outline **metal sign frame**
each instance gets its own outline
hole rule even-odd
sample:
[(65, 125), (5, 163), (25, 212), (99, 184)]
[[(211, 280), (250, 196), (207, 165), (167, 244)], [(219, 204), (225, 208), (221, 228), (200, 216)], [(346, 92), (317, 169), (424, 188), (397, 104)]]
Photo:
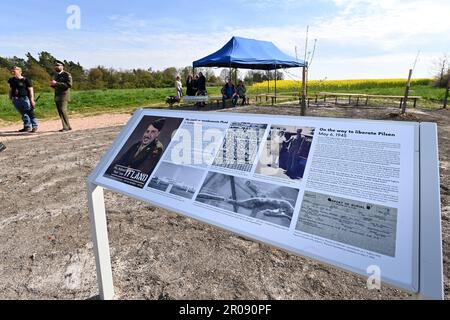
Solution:
[[(444, 299), (443, 282), (442, 246), (438, 150), (437, 139), (437, 126), (433, 123), (419, 123), (419, 150), (416, 155), (419, 166), (419, 170), (415, 174), (415, 182), (419, 185), (415, 193), (418, 197), (415, 210), (419, 211), (418, 228), (419, 239), (415, 240), (419, 265), (413, 267), (418, 269), (419, 279), (419, 289), (416, 297), (423, 299)], [(152, 203), (148, 198), (144, 198), (117, 188), (101, 185), (97, 179), (130, 132), (137, 125), (144, 115), (162, 115), (173, 117), (192, 117), (199, 113), (193, 112), (183, 112), (140, 109), (133, 116), (96, 167), (87, 179), (87, 194), (93, 246), (96, 262), (96, 267), (100, 298), (105, 300), (114, 299), (114, 288), (109, 245), (104, 195), (104, 188), (147, 202)], [(253, 236), (252, 239), (281, 249), (299, 255), (288, 247)], [(346, 271), (355, 272), (344, 265), (337, 265), (319, 257), (307, 256), (318, 261)], [(371, 120), (358, 120), (321, 118), (322, 120), (375, 122)], [(204, 219), (200, 220), (220, 228), (214, 221), (207, 221)], [(230, 228), (225, 229), (243, 235), (240, 231)], [(257, 116), (261, 119), (261, 115), (253, 115), (245, 114), (246, 117)], [(317, 118), (302, 117), (302, 119), (313, 119), (317, 121)], [(170, 206), (161, 206), (166, 209), (173, 210)], [(210, 113), (222, 116), (224, 113)], [(177, 211), (177, 213), (188, 214)]]

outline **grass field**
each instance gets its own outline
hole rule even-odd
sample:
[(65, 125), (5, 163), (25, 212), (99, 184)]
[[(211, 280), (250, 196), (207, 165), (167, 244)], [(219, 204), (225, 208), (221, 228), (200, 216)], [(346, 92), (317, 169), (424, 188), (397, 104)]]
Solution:
[[(167, 96), (174, 94), (174, 90), (170, 88), (155, 89), (150, 88), (146, 89), (123, 89), (82, 91), (72, 92), (71, 96), (70, 109), (71, 114), (96, 114), (112, 112), (128, 112), (140, 107), (150, 106), (157, 107), (167, 107), (165, 100)], [(343, 92), (388, 95), (404, 95), (406, 81), (402, 79), (382, 79), (368, 80), (340, 80), (312, 81), (308, 82), (308, 89), (310, 94), (317, 92)], [(432, 87), (430, 79), (414, 79), (410, 91), (410, 95), (422, 96), (425, 100), (438, 102), (443, 100), (445, 90)], [(36, 111), (38, 119), (58, 118), (52, 93), (42, 93)], [(6, 95), (0, 95), (0, 120), (8, 122), (20, 120), (19, 116)], [(277, 92), (282, 93), (297, 93), (301, 84), (297, 81), (285, 80), (277, 82)], [(267, 93), (268, 82), (265, 82), (248, 87), (248, 94)], [(209, 87), (208, 91), (210, 95), (220, 95), (220, 87)], [(275, 84), (272, 80), (269, 84), (270, 92), (274, 92)], [(36, 95), (41, 94), (36, 91)]]

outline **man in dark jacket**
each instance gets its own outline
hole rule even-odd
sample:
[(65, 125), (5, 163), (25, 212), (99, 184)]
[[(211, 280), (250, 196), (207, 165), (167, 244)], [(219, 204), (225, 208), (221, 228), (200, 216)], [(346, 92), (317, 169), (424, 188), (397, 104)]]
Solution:
[(141, 140), (130, 147), (127, 151), (115, 164), (134, 169), (139, 170), (142, 172), (149, 174), (154, 170), (164, 150), (164, 147), (161, 142), (157, 139), (165, 123), (165, 119), (158, 119), (148, 126), (147, 130), (145, 131)]
[[(206, 78), (201, 71), (198, 75), (197, 86), (197, 91), (196, 96), (205, 96), (207, 95), (206, 82)], [(201, 102), (197, 103), (197, 106), (204, 106), (207, 104), (204, 102)]]
[(233, 104), (233, 107), (236, 107), (238, 100), (239, 97), (236, 91), (236, 89), (234, 85), (231, 80), (230, 78), (221, 90), (222, 96), (222, 105), (224, 109), (226, 106), (226, 100), (231, 99)]
[(206, 83), (206, 79), (202, 72), (199, 72), (198, 77), (199, 75), (197, 82), (197, 96), (204, 96), (207, 94)]
[(303, 176), (307, 161), (311, 145), (312, 139), (305, 137), (302, 133), (302, 129), (298, 128), (296, 136), (291, 143), (289, 150), (289, 154), (286, 174), (292, 179), (299, 179), (303, 178)]
[(63, 128), (59, 131), (62, 132), (72, 130), (69, 122), (68, 113), (68, 103), (70, 100), (70, 90), (73, 83), (71, 74), (65, 71), (63, 62), (57, 60), (54, 66), (55, 72), (54, 79), (50, 82), (50, 86), (55, 89), (55, 102), (57, 109), (59, 115), (62, 122)]

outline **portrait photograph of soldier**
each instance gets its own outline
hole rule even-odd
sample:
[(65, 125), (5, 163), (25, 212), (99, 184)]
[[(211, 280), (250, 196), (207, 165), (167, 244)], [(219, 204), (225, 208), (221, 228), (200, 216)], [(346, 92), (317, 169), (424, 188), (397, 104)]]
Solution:
[(272, 177), (276, 177), (295, 180), (302, 179), (304, 174), (314, 134), (314, 128), (308, 127), (282, 126), (273, 125), (267, 139), (265, 147), (260, 157), (258, 165), (256, 169), (256, 173)]
[(179, 118), (165, 118), (161, 117), (145, 116), (137, 126), (114, 160), (106, 171), (104, 176), (139, 188), (143, 188), (170, 143), (174, 131), (178, 129), (183, 119)]

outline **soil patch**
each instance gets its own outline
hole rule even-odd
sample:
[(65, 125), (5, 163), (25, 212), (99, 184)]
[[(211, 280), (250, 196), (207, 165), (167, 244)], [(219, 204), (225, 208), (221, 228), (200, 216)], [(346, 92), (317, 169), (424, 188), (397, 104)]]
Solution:
[[(5, 142), (7, 149), (0, 153), (0, 231), (2, 238), (0, 245), (0, 299), (90, 299), (98, 294), (95, 266), (88, 216), (85, 180), (117, 136), (130, 114), (72, 119), (75, 130), (68, 133), (55, 133), (60, 127), (59, 121), (41, 124), (40, 135), (6, 134), (21, 127), (0, 128), (0, 141)], [(408, 294), (386, 286), (374, 291), (367, 290), (365, 279), (323, 264), (287, 253), (159, 208), (112, 192), (105, 192), (114, 281), (118, 299), (400, 299), (411, 298)], [(408, 111), (407, 116), (398, 116), (398, 109), (350, 107), (319, 107), (308, 109), (308, 116), (357, 118), (411, 121), (430, 121), (438, 123), (445, 283), (445, 297), (450, 298), (450, 193), (449, 188), (450, 156), (450, 112), (446, 110), (420, 110)], [(230, 112), (299, 115), (299, 108), (294, 106), (272, 107), (247, 106), (225, 111)]]

